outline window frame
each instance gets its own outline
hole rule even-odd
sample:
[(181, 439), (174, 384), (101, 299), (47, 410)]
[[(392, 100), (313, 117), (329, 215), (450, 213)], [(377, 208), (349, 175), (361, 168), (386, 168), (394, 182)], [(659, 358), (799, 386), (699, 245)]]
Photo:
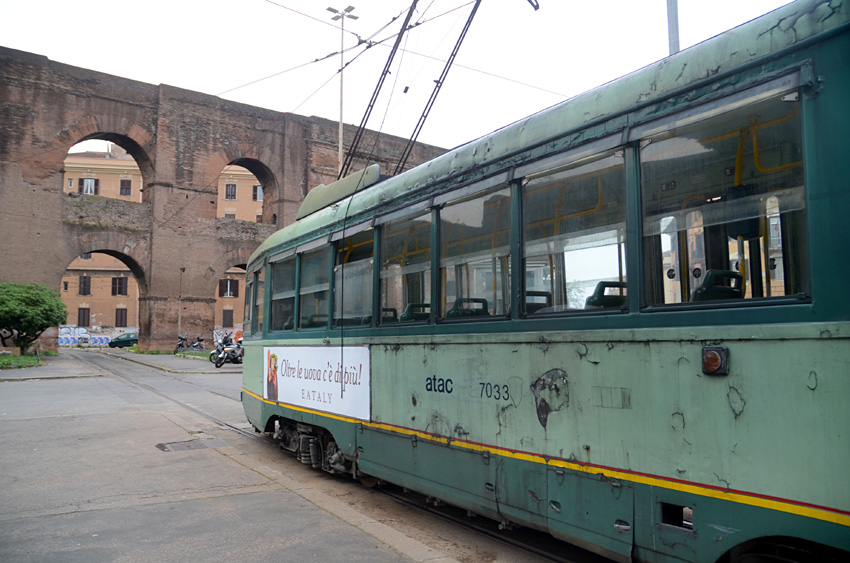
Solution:
[(129, 288), (128, 278), (125, 276), (118, 276), (116, 277), (112, 277), (111, 285), (112, 285), (111, 291), (111, 295), (116, 296), (128, 296)]
[[(269, 297), (269, 320), (268, 327), (269, 333), (279, 333), (283, 331), (288, 332), (294, 330), (297, 326), (296, 320), (299, 313), (299, 301), (298, 297), (299, 281), (299, 256), (293, 251), (278, 253), (270, 258), (268, 267), (270, 280)], [(292, 300), (291, 309), (292, 313), (286, 321), (279, 327), (276, 311), (275, 301), (291, 300)], [(277, 291), (279, 288), (278, 271), (284, 269), (277, 266), (286, 266), (291, 261), (292, 273), (291, 286), (287, 286), (283, 291)]]
[(128, 320), (127, 312), (128, 314), (127, 308), (119, 307), (115, 309), (115, 322), (114, 326), (117, 328), (126, 328)]
[(232, 278), (223, 278), (219, 280), (219, 287), (218, 296), (222, 298), (239, 298), (239, 280)]
[[(222, 309), (222, 328), (234, 328), (235, 324), (234, 319), (234, 309)], [(228, 316), (229, 318), (229, 325), (228, 322)]]
[[(438, 322), (489, 321), (509, 318), (512, 307), (513, 279), (511, 272), (514, 249), (512, 244), (513, 216), (515, 205), (513, 190), (508, 182), (497, 182), (492, 178), (444, 195), (439, 199), (448, 201), (439, 209), (438, 219), (432, 222), (432, 230), (436, 229), (439, 242), (435, 251), (438, 256), (436, 266), (438, 274), (437, 282), (440, 292), (439, 306), (435, 312)], [(481, 237), (489, 237), (491, 241), (489, 255), (492, 269), (489, 273), (494, 275), (491, 281), (491, 289), (483, 293), (493, 298), (493, 302), (472, 287), (477, 272), (485, 272), (476, 266), (488, 261), (486, 249), (476, 252), (465, 260), (463, 254), (456, 256), (445, 256), (450, 246), (463, 246), (463, 239), (452, 242), (446, 240), (448, 235), (446, 213), (454, 208), (481, 202), (482, 224), (486, 214), (485, 205), (502, 205), (502, 203), (482, 202), (484, 198), (497, 195), (501, 192), (507, 192), (507, 210), (497, 210), (493, 229), (504, 225), (507, 229), (504, 244), (494, 246), (494, 241), (498, 239), (499, 232), (482, 233)], [(452, 292), (452, 303), (448, 303), (449, 293), (446, 288), (450, 277), (456, 283), (461, 282), (461, 288)], [(454, 269), (454, 276), (450, 275), (450, 268)], [(451, 194), (460, 197), (448, 199)], [(499, 296), (504, 298), (500, 303)], [(500, 174), (499, 179), (505, 178)]]
[[(638, 237), (640, 241), (641, 266), (636, 275), (640, 275), (640, 312), (645, 313), (714, 309), (737, 309), (777, 305), (784, 306), (811, 302), (812, 283), (811, 272), (812, 263), (809, 258), (810, 238), (808, 234), (809, 208), (806, 169), (806, 122), (804, 94), (800, 86), (800, 70), (781, 77), (729, 94), (647, 123), (632, 130), (630, 138), (636, 139), (632, 145), (635, 149), (640, 181), (637, 210), (640, 216)], [(809, 283), (805, 292), (792, 292), (779, 296), (763, 296), (697, 301), (691, 299), (672, 302), (650, 302), (650, 289), (646, 243), (647, 233), (644, 196), (646, 192), (643, 185), (646, 175), (643, 170), (646, 160), (641, 159), (640, 151), (651, 137), (660, 137), (668, 132), (708, 123), (729, 113), (772, 100), (781, 100), (790, 95), (797, 95), (800, 132), (799, 140), (802, 170), (802, 204), (796, 211), (803, 212), (804, 231), (807, 235), (792, 259), (801, 264), (802, 279), (797, 283)], [(678, 214), (685, 218), (702, 210), (701, 206), (683, 210)], [(677, 236), (690, 231), (686, 228), (676, 230)], [(652, 135), (638, 138), (637, 133), (642, 131)], [(696, 289), (685, 283), (690, 295)], [(688, 247), (679, 248), (679, 253), (688, 252)], [(746, 278), (750, 284), (750, 271), (747, 267)], [(716, 224), (721, 227), (734, 219)], [(761, 215), (767, 220), (767, 211)], [(763, 258), (767, 264), (768, 258), (765, 254)], [(794, 245), (789, 245), (790, 253)]]
[(78, 295), (83, 296), (91, 296), (91, 276), (85, 275), (80, 275), (78, 282)]
[(91, 326), (91, 311), (90, 307), (79, 307), (77, 311), (77, 326), (87, 328)]
[[(297, 330), (316, 330), (327, 329), (330, 325), (332, 316), (334, 253), (334, 245), (328, 243), (325, 237), (299, 247), (297, 255), (297, 283), (295, 291), (296, 300), (295, 315), (295, 326)], [(308, 282), (316, 281), (305, 286), (305, 276), (313, 273), (308, 268), (304, 261), (320, 257), (322, 253), (326, 254), (324, 258), (326, 268), (323, 279), (321, 272), (322, 268), (321, 262), (315, 272), (319, 277), (307, 279)], [(324, 307), (307, 317), (303, 315), (308, 304), (305, 300), (324, 293), (325, 298), (315, 297), (316, 304), (325, 301)], [(324, 324), (321, 323), (324, 316)]]
[[(519, 177), (520, 218), (520, 254), (522, 299), (516, 305), (522, 318), (540, 318), (544, 316), (572, 316), (627, 313), (629, 309), (629, 264), (630, 246), (628, 204), (630, 187), (626, 145), (618, 144), (620, 136), (609, 136), (583, 146), (544, 158), (533, 166), (521, 167), (529, 173)], [(570, 171), (578, 171), (611, 158), (615, 158), (622, 152), (622, 171), (619, 175), (621, 186), (614, 195), (621, 198), (622, 213), (617, 221), (592, 228), (596, 233), (617, 232), (617, 263), (618, 275), (616, 280), (598, 278), (594, 290), (585, 298), (581, 308), (569, 308), (570, 281), (566, 279), (566, 255), (560, 268), (551, 264), (552, 253), (541, 255), (550, 257), (550, 277), (556, 267), (562, 279), (563, 296), (556, 296), (551, 285), (547, 296), (529, 289), (527, 253), (529, 246), (526, 220), (531, 212), (527, 208), (527, 190), (534, 181), (550, 179), (552, 188), (561, 190), (558, 194), (558, 206), (564, 197), (564, 188), (556, 188), (563, 180), (554, 179), (558, 175)], [(586, 214), (586, 209), (553, 218), (558, 226), (563, 221)], [(615, 289), (619, 298), (608, 306), (599, 306), (605, 299), (609, 288)], [(555, 237), (554, 233), (549, 237), (535, 239), (537, 245), (551, 245), (547, 241)], [(561, 235), (566, 241), (574, 237), (581, 230), (571, 230)], [(603, 191), (602, 176), (599, 175), (599, 206), (603, 206), (602, 197)], [(529, 297), (545, 297), (544, 307), (539, 307), (540, 303), (529, 301)], [(594, 170), (590, 170), (565, 183), (569, 186)], [(608, 247), (612, 244), (575, 249), (569, 252)], [(603, 174), (612, 174), (615, 168), (603, 169)], [(618, 189), (615, 184), (609, 191)], [(547, 189), (545, 184), (537, 189)], [(553, 285), (559, 285), (551, 277)], [(563, 304), (555, 302), (567, 299)]]

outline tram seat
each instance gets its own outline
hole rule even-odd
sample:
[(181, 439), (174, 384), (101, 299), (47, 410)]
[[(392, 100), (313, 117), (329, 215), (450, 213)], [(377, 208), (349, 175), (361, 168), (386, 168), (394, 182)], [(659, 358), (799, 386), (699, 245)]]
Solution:
[[(700, 287), (694, 291), (691, 298), (691, 302), (716, 300), (743, 299), (743, 293), (741, 289), (743, 284), (743, 277), (739, 272), (726, 270), (714, 270), (710, 269), (705, 273), (705, 277)], [(730, 285), (725, 285), (723, 281), (728, 281)]]
[(381, 320), (382, 324), (398, 322), (399, 320), (397, 309), (393, 308), (382, 308), (382, 315)]
[[(552, 297), (550, 292), (542, 291), (526, 291), (525, 313), (530, 315), (536, 313), (542, 309), (552, 306)], [(529, 301), (529, 298), (540, 298), (544, 298), (544, 302), (534, 301)]]
[(446, 313), (446, 318), (460, 318), (470, 316), (489, 316), (488, 300), (481, 298), (458, 298), (454, 303), (453, 307)]
[(309, 316), (303, 326), (305, 328), (317, 328), (326, 327), (327, 323), (328, 315), (326, 314), (314, 314)]
[[(604, 308), (622, 308), (626, 306), (627, 302), (627, 296), (625, 291), (627, 288), (627, 282), (603, 281), (598, 283), (592, 295), (586, 298), (585, 309)], [(622, 295), (612, 295), (606, 294), (606, 290), (611, 288), (622, 289)]]
[(409, 303), (399, 319), (400, 322), (404, 322), (429, 320), (430, 316), (430, 303)]
[(285, 322), (283, 326), (284, 331), (285, 330), (291, 330), (294, 326), (294, 318), (290, 315)]
[[(382, 312), (381, 323), (383, 324), (394, 323), (399, 321), (397, 310), (394, 308), (382, 308)], [(372, 315), (361, 317), (360, 325), (371, 325)]]

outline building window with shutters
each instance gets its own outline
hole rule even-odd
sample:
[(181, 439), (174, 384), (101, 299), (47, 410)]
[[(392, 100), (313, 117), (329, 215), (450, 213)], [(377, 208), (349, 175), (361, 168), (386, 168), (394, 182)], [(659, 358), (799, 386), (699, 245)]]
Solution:
[(120, 179), (120, 196), (131, 196), (131, 183), (132, 183), (131, 179)]
[(239, 286), (239, 281), (236, 279), (222, 279), (219, 283), (219, 297), (239, 297), (239, 292), (238, 290)]
[(90, 308), (78, 308), (78, 320), (77, 324), (81, 327), (90, 327)]
[(234, 324), (234, 310), (222, 310), (222, 328), (233, 328)]
[(114, 326), (118, 328), (127, 328), (127, 308), (116, 308), (115, 313), (115, 322)]
[(85, 195), (99, 195), (99, 180), (92, 178), (80, 178), (78, 185), (78, 193)]
[(79, 276), (79, 285), (78, 294), (86, 296), (91, 295), (91, 280), (90, 276)]
[(226, 184), (225, 195), (225, 200), (236, 200), (236, 184)]
[(112, 295), (117, 296), (124, 296), (128, 295), (128, 278), (124, 277), (112, 277)]
[(253, 201), (263, 201), (263, 192), (262, 185), (254, 185), (253, 188)]

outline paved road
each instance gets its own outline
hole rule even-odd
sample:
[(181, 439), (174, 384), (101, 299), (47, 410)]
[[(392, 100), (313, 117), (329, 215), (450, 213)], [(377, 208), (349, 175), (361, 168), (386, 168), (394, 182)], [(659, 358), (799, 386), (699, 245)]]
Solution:
[(318, 472), (305, 473), (300, 463), (278, 464), (281, 455), (268, 440), (253, 439), (233, 431), (247, 426), (239, 399), (242, 366), (227, 365), (217, 371), (208, 361), (166, 356), (144, 356), (122, 351), (103, 353), (72, 350), (51, 358), (39, 369), (0, 370), (0, 562), (27, 562), (296, 561), (451, 561), (455, 560), (368, 515), (315, 484), (328, 477)]

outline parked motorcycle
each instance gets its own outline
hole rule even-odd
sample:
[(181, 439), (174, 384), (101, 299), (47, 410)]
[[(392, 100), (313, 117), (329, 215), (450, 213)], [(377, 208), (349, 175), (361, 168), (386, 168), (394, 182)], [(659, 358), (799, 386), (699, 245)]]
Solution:
[(214, 363), (216, 368), (220, 368), (224, 363), (228, 361), (235, 364), (241, 364), (243, 357), (242, 338), (238, 338), (235, 343), (231, 337), (231, 332), (222, 340), (223, 344), (223, 347), (216, 358)]
[(215, 348), (210, 352), (209, 357), (209, 361), (214, 364), (216, 359), (221, 352), (226, 344), (232, 344), (232, 340), (231, 338), (232, 332), (226, 334), (219, 331), (215, 331), (214, 334)]
[(178, 335), (178, 342), (173, 353), (176, 354), (182, 350), (204, 350), (203, 342), (204, 338), (199, 336), (195, 339), (197, 340), (190, 343), (188, 342), (187, 337)]

